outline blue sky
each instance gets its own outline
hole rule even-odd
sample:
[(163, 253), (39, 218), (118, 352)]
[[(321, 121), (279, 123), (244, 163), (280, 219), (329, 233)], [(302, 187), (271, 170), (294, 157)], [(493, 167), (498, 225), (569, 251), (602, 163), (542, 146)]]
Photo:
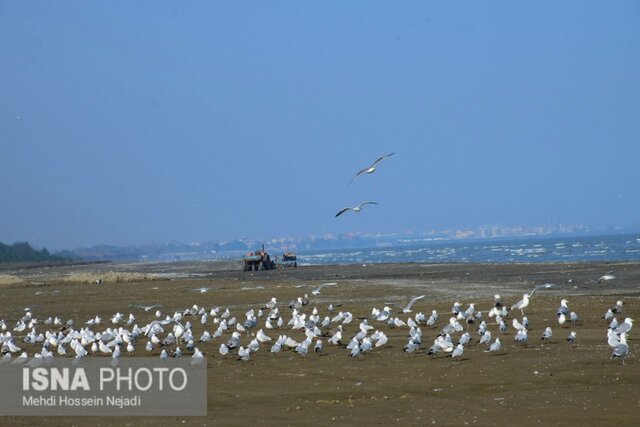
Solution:
[[(604, 2), (369, 2), (192, 2), (0, 2), (0, 242), (29, 241), (39, 246), (65, 248), (102, 243), (126, 244), (349, 232), (397, 232), (483, 225), (585, 224), (596, 227), (614, 224), (639, 226), (640, 132), (640, 3), (636, 1)], [(378, 156), (395, 151), (374, 173), (347, 185), (353, 174)], [(380, 205), (334, 219), (337, 210), (364, 200), (376, 200)]]

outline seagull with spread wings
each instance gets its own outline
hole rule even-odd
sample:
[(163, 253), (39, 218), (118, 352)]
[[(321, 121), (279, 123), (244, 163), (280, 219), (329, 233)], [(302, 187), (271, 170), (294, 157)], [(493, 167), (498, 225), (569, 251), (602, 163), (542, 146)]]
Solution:
[(558, 285), (550, 283), (546, 283), (541, 285), (535, 286), (533, 290), (530, 294), (526, 293), (524, 294), (522, 299), (513, 305), (512, 304), (511, 310), (517, 309), (521, 310), (522, 315), (524, 315), (523, 309), (529, 305), (530, 299), (538, 289), (548, 289), (558, 287)]
[(316, 289), (312, 290), (312, 294), (315, 295), (319, 295), (322, 289), (327, 286), (335, 286), (338, 284), (335, 282), (330, 282), (328, 283), (324, 283), (317, 287)]
[(374, 172), (376, 169), (376, 165), (384, 159), (391, 156), (395, 154), (395, 152), (388, 154), (380, 157), (373, 162), (370, 166), (359, 171), (352, 179), (349, 184), (350, 184), (357, 178), (361, 175), (367, 173), (365, 174), (370, 174)]
[(607, 281), (614, 280), (616, 277), (613, 271), (609, 271), (598, 279), (598, 283), (602, 283)]
[[(427, 295), (421, 295), (411, 299), (406, 306), (402, 308), (403, 314), (407, 314), (412, 312), (411, 307), (419, 300), (425, 297)], [(384, 304), (389, 305), (394, 305), (399, 306), (398, 304), (390, 302)]]
[(357, 206), (355, 207), (346, 207), (340, 210), (335, 216), (336, 217), (337, 217), (350, 210), (351, 210), (357, 213), (361, 211), (364, 205), (373, 204), (377, 205), (379, 203), (371, 201), (370, 201), (366, 201), (361, 203)]
[(420, 295), (422, 296), (419, 296), (412, 298), (406, 306), (402, 309), (404, 314), (411, 313), (411, 308), (415, 302), (425, 297), (425, 295)]
[(147, 337), (162, 331), (161, 326), (165, 326), (169, 324), (175, 324), (179, 330), (179, 331), (174, 330), (175, 338), (180, 338), (186, 329), (178, 320), (174, 319), (167, 319), (163, 320), (154, 320), (141, 329)]
[(156, 304), (154, 305), (147, 305), (149, 306), (141, 305), (130, 305), (130, 307), (132, 307), (142, 309), (147, 312), (148, 312), (154, 308), (158, 307), (162, 307), (161, 306), (160, 304)]

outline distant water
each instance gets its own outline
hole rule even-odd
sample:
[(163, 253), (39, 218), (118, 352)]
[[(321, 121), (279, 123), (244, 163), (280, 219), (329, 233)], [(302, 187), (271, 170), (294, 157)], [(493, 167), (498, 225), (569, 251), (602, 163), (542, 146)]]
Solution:
[(604, 262), (623, 261), (640, 261), (640, 234), (632, 235), (612, 235), (606, 236), (523, 238), (518, 239), (498, 240), (435, 241), (413, 246), (405, 246), (363, 249), (303, 252), (298, 252), (298, 262), (302, 265), (336, 264), (391, 263), (415, 262), (420, 263), (500, 263), (519, 262), (523, 263), (600, 261)]

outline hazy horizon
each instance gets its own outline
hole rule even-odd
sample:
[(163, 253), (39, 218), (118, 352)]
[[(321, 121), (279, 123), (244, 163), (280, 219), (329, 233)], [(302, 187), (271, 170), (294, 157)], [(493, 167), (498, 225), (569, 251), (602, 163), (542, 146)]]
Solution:
[[(153, 242), (212, 241), (251, 236), (306, 236), (353, 231), (398, 233), (450, 228), (471, 228), (486, 224), (517, 226), (572, 224), (598, 228), (617, 225), (639, 229), (640, 79), (640, 3), (634, 2), (441, 3), (405, 2), (397, 5), (379, 2), (320, 3), (180, 4), (165, 2), (111, 2), (107, 4), (72, 1), (63, 4), (0, 2), (0, 65), (2, 69), (0, 115), (0, 242), (28, 241), (39, 247), (66, 249), (99, 244), (135, 245)], [(377, 171), (349, 183), (356, 172), (390, 151), (397, 153), (380, 164)], [(380, 204), (334, 218), (339, 209), (368, 199)]]
[[(126, 248), (163, 246), (168, 245), (207, 245), (228, 242), (253, 241), (256, 245), (265, 244), (270, 247), (270, 241), (298, 241), (302, 242), (325, 238), (331, 240), (330, 236), (347, 241), (364, 238), (371, 239), (396, 239), (400, 240), (408, 238), (421, 239), (428, 239), (432, 242), (448, 241), (453, 242), (484, 241), (515, 241), (525, 239), (542, 240), (549, 239), (566, 238), (633, 236), (640, 233), (640, 228), (633, 226), (620, 226), (608, 225), (601, 228), (585, 227), (563, 226), (563, 230), (550, 225), (546, 232), (534, 233), (530, 231), (543, 227), (539, 225), (523, 226), (514, 226), (486, 225), (475, 228), (461, 227), (444, 230), (407, 231), (400, 233), (386, 233), (378, 231), (363, 232), (359, 231), (348, 231), (336, 234), (328, 233), (321, 235), (257, 235), (253, 236), (241, 235), (221, 239), (169, 240), (157, 240), (139, 241), (132, 243), (108, 241), (98, 242), (70, 247), (62, 247), (38, 245), (26, 240), (17, 240), (8, 242), (0, 241), (5, 244), (12, 244), (24, 242), (30, 243), (34, 248), (39, 250), (45, 248), (55, 253), (93, 248), (106, 247)], [(509, 231), (492, 235), (482, 235), (477, 233), (481, 229), (489, 230), (493, 228)], [(456, 236), (455, 230), (464, 233), (472, 230), (476, 234), (468, 236)], [(347, 245), (340, 248), (347, 250), (359, 247), (369, 247), (360, 243), (355, 246)], [(521, 232), (512, 231), (520, 228), (524, 230)], [(325, 249), (312, 249), (312, 251), (318, 250), (322, 251)], [(414, 245), (421, 246), (416, 241)], [(448, 235), (443, 234), (450, 231)]]

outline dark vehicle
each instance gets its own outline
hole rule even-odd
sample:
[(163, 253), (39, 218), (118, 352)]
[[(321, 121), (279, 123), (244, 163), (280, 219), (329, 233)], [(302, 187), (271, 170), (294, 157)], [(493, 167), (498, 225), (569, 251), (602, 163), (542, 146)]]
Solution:
[(244, 265), (243, 270), (246, 271), (271, 270), (275, 269), (276, 263), (270, 259), (270, 255), (264, 250), (264, 246), (262, 246), (262, 249), (247, 254), (243, 257)]
[(282, 260), (279, 264), (280, 266), (285, 267), (297, 267), (297, 257), (295, 253), (289, 252), (287, 252), (283, 254)]

